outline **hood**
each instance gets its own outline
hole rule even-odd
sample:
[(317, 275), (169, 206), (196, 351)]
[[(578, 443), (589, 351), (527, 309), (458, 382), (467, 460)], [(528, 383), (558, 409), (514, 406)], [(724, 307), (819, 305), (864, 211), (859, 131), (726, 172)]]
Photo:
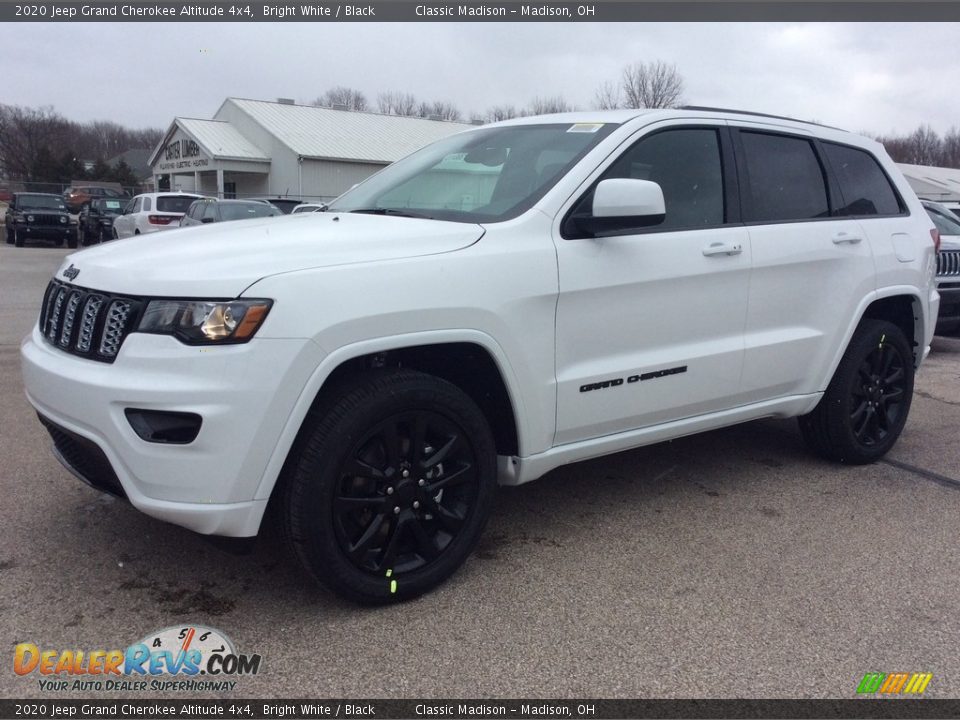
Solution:
[(257, 280), (276, 274), (312, 268), (390, 260), (450, 252), (469, 246), (479, 240), (485, 231), (480, 225), (399, 217), (332, 213), (305, 213), (296, 215), (235, 221), (171, 230), (105, 243), (67, 256), (55, 277), (83, 287), (118, 294), (220, 298), (235, 297)]

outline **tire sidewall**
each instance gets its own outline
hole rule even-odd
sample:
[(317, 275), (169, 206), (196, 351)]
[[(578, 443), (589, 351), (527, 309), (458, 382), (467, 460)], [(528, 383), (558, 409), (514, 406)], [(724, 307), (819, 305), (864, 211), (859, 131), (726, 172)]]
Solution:
[[(322, 419), (316, 433), (307, 442), (296, 466), (292, 482), (301, 484), (298, 503), (285, 509), (291, 516), (292, 539), (302, 560), (318, 579), (340, 593), (364, 602), (387, 602), (415, 597), (433, 588), (455, 572), (467, 558), (480, 536), (492, 509), (496, 488), (496, 453), (488, 424), (480, 411), (462, 391), (445, 381), (427, 376), (416, 376), (389, 394), (371, 394), (366, 401), (333, 408), (332, 415), (338, 421), (333, 424)], [(435, 412), (460, 427), (478, 465), (479, 485), (476, 498), (465, 524), (438, 558), (418, 570), (387, 578), (356, 568), (344, 555), (334, 529), (333, 504), (341, 468), (356, 444), (374, 425), (394, 415), (417, 411)], [(392, 580), (396, 580), (395, 592), (391, 592)]]

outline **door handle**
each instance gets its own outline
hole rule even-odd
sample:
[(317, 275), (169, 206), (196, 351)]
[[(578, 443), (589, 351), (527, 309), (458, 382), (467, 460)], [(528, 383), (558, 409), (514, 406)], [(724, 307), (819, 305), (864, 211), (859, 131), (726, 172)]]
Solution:
[(858, 235), (852, 234), (845, 231), (837, 231), (832, 237), (832, 242), (837, 245), (842, 244), (858, 244), (863, 239)]
[(715, 242), (702, 249), (702, 254), (707, 257), (722, 255), (731, 256), (741, 254), (743, 249), (741, 244), (737, 243), (736, 244), (730, 243)]

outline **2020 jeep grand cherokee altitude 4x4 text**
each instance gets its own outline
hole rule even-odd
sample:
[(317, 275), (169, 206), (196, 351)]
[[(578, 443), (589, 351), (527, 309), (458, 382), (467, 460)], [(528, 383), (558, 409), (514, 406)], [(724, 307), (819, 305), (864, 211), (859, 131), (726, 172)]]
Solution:
[(26, 390), (65, 465), (92, 484), (123, 496), (145, 513), (207, 534), (255, 536), (271, 499), (292, 547), (309, 572), (341, 594), (364, 601), (387, 601), (421, 594), (450, 575), (469, 555), (489, 515), (497, 483), (521, 484), (565, 463), (762, 417), (799, 416), (804, 438), (817, 453), (842, 462), (869, 463), (891, 448), (908, 417), (915, 371), (927, 352), (937, 314), (935, 231), (916, 197), (878, 143), (845, 132), (770, 116), (684, 109), (559, 115), (509, 121), (453, 135), (385, 169), (332, 203), (328, 211), (197, 229), (176, 237), (132, 239), (68, 256), (48, 288), (38, 324), (21, 346)]

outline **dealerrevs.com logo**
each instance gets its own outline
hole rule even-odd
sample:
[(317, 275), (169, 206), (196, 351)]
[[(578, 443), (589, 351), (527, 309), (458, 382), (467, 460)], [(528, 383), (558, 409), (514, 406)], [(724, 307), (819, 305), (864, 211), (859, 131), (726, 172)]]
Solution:
[(14, 650), (13, 669), (18, 676), (38, 676), (39, 690), (52, 692), (67, 691), (233, 691), (237, 684), (236, 676), (255, 675), (261, 670), (262, 655), (256, 654), (239, 654), (227, 636), (215, 629), (198, 625), (169, 627), (150, 634), (126, 648), (109, 650), (47, 649), (28, 642), (17, 644)]

